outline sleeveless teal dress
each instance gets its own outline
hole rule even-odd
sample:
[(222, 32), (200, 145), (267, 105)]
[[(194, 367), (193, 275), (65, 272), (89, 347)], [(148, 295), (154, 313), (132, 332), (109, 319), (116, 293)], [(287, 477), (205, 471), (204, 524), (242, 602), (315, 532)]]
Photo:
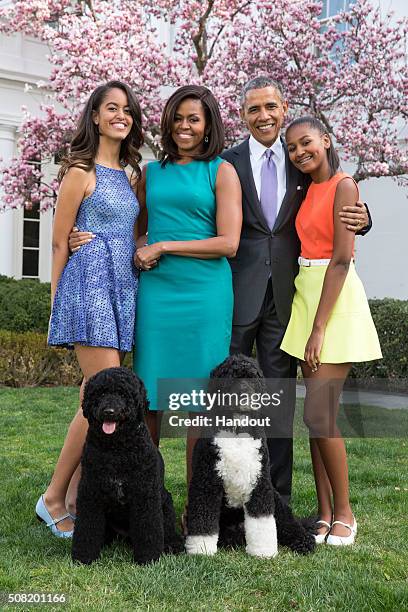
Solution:
[[(232, 322), (233, 300), (232, 278), (230, 266), (226, 258), (203, 259), (168, 254), (161, 257), (155, 269), (140, 273), (136, 315), (134, 361), (134, 372), (145, 382), (151, 410), (164, 410), (168, 408), (165, 402), (157, 400), (158, 379), (197, 378), (207, 378), (214, 367), (225, 359), (229, 353)], [(160, 241), (178, 241), (204, 239), (217, 236), (215, 186), (217, 171), (223, 160), (219, 157), (209, 162), (195, 160), (185, 165), (167, 163), (163, 168), (159, 162), (150, 163), (147, 168), (146, 181), (146, 203), (148, 214), (148, 244)]]

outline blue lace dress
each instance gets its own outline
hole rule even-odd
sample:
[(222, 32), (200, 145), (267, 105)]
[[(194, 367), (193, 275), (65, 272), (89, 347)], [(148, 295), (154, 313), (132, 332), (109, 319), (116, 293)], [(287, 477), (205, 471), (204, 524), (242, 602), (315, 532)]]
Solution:
[(136, 271), (133, 265), (133, 256), (135, 249), (133, 227), (139, 213), (139, 205), (125, 172), (96, 164), (96, 187), (91, 195), (83, 200), (78, 211), (76, 225), (80, 231), (92, 231), (96, 236), (91, 242), (83, 246), (70, 257), (59, 279), (50, 320), (48, 340), (48, 344), (68, 346), (77, 343), (88, 346), (110, 347), (129, 352), (133, 347), (135, 312), (135, 304), (138, 280)]

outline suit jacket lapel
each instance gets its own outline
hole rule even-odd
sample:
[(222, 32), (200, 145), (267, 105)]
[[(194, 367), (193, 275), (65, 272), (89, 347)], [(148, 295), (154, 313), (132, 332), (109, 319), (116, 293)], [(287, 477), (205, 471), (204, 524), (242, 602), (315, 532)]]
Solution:
[(238, 158), (235, 164), (236, 169), (239, 176), (242, 188), (246, 196), (247, 200), (252, 208), (253, 212), (268, 232), (270, 230), (263, 214), (256, 188), (253, 176), (250, 158), (249, 143), (248, 138), (236, 148), (235, 153)]
[[(290, 161), (286, 145), (282, 138), (282, 143), (284, 148), (285, 154), (286, 180), (286, 192), (276, 219), (273, 230), (276, 231), (283, 225), (289, 215), (293, 213), (293, 207), (296, 199), (301, 200), (305, 197), (306, 193), (304, 193), (304, 182), (299, 180), (299, 172)], [(302, 194), (303, 197), (299, 198), (299, 190)]]

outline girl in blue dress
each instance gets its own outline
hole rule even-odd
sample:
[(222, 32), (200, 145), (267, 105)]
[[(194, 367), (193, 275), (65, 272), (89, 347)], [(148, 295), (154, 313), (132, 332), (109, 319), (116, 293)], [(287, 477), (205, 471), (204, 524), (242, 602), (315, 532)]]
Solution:
[[(54, 221), (51, 290), (52, 308), (48, 341), (49, 345), (74, 347), (84, 378), (84, 382), (103, 368), (119, 366), (124, 352), (130, 351), (133, 345), (137, 275), (132, 263), (135, 248), (134, 226), (140, 210), (133, 186), (141, 175), (139, 164), (141, 157), (139, 149), (143, 143), (140, 106), (130, 88), (119, 81), (112, 81), (97, 88), (91, 95), (82, 114), (67, 157), (63, 160), (59, 175), (61, 183)], [(58, 538), (72, 536), (73, 522), (66, 508), (67, 486), (76, 489), (80, 472), (73, 476), (79, 464), (88, 424), (80, 408), (71, 424), (52, 479), (46, 491), (39, 499), (36, 508), (37, 515)], [(93, 240), (69, 258), (68, 237), (73, 225), (93, 233)], [(129, 180), (123, 167), (130, 166), (132, 172)]]
[[(218, 155), (224, 150), (224, 129), (218, 105), (212, 93), (203, 86), (188, 85), (177, 89), (166, 102), (161, 121), (162, 143), (162, 160), (145, 165), (137, 191), (141, 208), (138, 224), (138, 249), (135, 257), (136, 265), (141, 270), (135, 331), (134, 370), (146, 384), (150, 405), (146, 420), (154, 443), (159, 446), (162, 409), (157, 392), (159, 379), (206, 378), (212, 369), (228, 355), (232, 325), (233, 295), (231, 270), (226, 258), (234, 256), (239, 243), (242, 220), (241, 187), (235, 169)], [(88, 233), (79, 231), (70, 234), (70, 248), (75, 251), (93, 237)], [(191, 475), (191, 461), (195, 440), (193, 427), (189, 432), (187, 443), (187, 483)]]

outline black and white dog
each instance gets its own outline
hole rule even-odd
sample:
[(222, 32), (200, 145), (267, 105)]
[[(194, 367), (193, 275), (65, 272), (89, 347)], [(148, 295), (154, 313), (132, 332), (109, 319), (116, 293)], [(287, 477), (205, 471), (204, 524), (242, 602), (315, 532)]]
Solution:
[[(214, 428), (209, 437), (202, 437), (197, 441), (193, 454), (193, 471), (189, 491), (186, 548), (187, 553), (213, 555), (217, 550), (218, 540), (228, 539), (230, 545), (238, 544), (245, 536), (247, 554), (260, 557), (274, 557), (278, 551), (278, 542), (303, 555), (315, 549), (314, 525), (308, 530), (292, 513), (289, 507), (283, 503), (271, 482), (269, 458), (265, 437), (264, 420), (251, 405), (247, 398), (267, 392), (265, 381), (256, 361), (243, 355), (232, 355), (210, 373), (209, 392), (231, 398), (231, 404), (220, 406), (212, 416)], [(230, 528), (228, 513), (233, 517), (236, 527), (226, 539), (222, 532), (223, 526)], [(238, 527), (243, 521), (244, 533)], [(237, 403), (233, 397), (240, 398)]]
[(162, 457), (152, 441), (144, 421), (144, 415), (148, 405), (145, 388), (142, 381), (128, 369), (116, 367), (103, 370), (90, 378), (86, 386), (82, 406), (84, 416), (88, 419), (89, 427), (81, 461), (82, 473), (78, 489), (77, 510), (72, 547), (72, 559), (88, 565), (99, 557), (103, 545), (110, 542), (115, 532), (129, 536), (132, 546), (135, 563), (144, 564), (157, 560), (162, 553), (178, 553), (183, 551), (183, 540), (175, 531), (175, 514), (171, 496), (164, 486), (164, 465)]

